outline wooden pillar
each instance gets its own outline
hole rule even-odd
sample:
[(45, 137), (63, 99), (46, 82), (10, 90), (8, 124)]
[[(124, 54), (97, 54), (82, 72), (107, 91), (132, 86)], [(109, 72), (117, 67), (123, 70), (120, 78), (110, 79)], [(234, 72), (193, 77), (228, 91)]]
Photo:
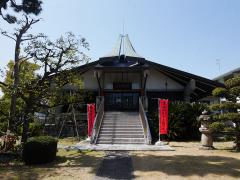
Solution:
[(191, 100), (191, 94), (196, 88), (196, 81), (193, 79), (191, 79), (185, 87), (184, 90), (184, 101), (186, 102), (190, 102)]
[(98, 92), (99, 96), (102, 96), (102, 89), (100, 79), (101, 75), (101, 71), (97, 71), (99, 70), (95, 71), (94, 72), (94, 77), (96, 77), (98, 85)]

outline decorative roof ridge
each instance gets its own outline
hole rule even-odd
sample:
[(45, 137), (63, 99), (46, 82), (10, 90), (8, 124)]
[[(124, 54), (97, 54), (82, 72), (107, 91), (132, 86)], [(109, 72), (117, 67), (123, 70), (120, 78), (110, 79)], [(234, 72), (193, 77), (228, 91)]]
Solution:
[(141, 58), (143, 57), (139, 55), (134, 48), (129, 38), (128, 34), (123, 35), (121, 34), (120, 34), (114, 47), (111, 52), (101, 58), (108, 57), (116, 57), (116, 56), (120, 57), (122, 55), (132, 57), (136, 57)]

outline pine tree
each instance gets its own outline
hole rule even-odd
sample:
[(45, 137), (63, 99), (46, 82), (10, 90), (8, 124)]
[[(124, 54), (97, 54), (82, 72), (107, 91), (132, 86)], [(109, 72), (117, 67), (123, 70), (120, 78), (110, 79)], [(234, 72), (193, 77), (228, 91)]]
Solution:
[(22, 0), (22, 2), (17, 2), (14, 0), (1, 0), (0, 3), (0, 16), (6, 21), (11, 24), (17, 22), (17, 17), (13, 14), (9, 14), (9, 9), (10, 9), (17, 13), (21, 12), (25, 14), (30, 14), (39, 15), (42, 10), (42, 1), (40, 0)]
[(240, 111), (240, 105), (237, 101), (237, 100), (240, 96), (240, 75), (235, 77), (234, 77), (226, 81), (225, 82), (225, 88), (217, 88), (213, 90), (212, 94), (217, 97), (225, 97), (227, 101), (222, 103), (211, 105), (211, 109), (219, 112), (218, 114), (213, 116), (213, 118), (216, 122), (224, 124), (225, 126), (227, 125), (223, 122), (229, 121), (234, 123), (235, 124), (231, 127), (227, 129), (229, 130), (233, 129), (236, 146), (235, 147), (235, 151), (240, 151), (240, 114), (239, 109)]

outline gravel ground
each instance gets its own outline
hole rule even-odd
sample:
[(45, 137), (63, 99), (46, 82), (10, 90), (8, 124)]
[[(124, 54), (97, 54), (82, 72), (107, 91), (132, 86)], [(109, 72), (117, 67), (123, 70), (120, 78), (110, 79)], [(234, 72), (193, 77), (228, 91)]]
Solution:
[(191, 180), (199, 179), (216, 180), (223, 180), (240, 179), (240, 153), (238, 153), (231, 151), (232, 145), (233, 147), (233, 142), (218, 142), (214, 143), (215, 150), (199, 150), (200, 144), (199, 142), (170, 142), (170, 146), (176, 150), (174, 151), (168, 151), (154, 152), (148, 151), (136, 152), (131, 152), (131, 156), (133, 161), (134, 175), (136, 179), (153, 180), (157, 179), (178, 180), (184, 179)]
[(198, 179), (219, 180), (240, 179), (240, 153), (231, 151), (234, 142), (220, 142), (214, 143), (215, 150), (199, 150), (200, 142), (170, 142), (170, 146), (176, 150), (174, 151), (107, 151), (103, 152), (97, 151), (79, 151), (73, 150), (67, 151), (63, 149), (59, 149), (57, 161), (45, 165), (27, 166), (20, 162), (12, 162), (8, 163), (4, 162), (0, 163), (0, 179), (55, 179), (59, 180), (66, 179), (94, 179), (98, 180), (105, 179), (133, 179), (156, 180), (160, 179), (177, 180), (182, 179), (193, 180)]

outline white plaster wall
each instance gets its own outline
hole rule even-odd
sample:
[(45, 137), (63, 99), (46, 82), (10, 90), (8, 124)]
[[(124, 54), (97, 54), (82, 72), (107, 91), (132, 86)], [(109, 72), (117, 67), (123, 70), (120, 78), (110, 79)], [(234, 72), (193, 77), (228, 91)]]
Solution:
[(160, 72), (152, 68), (150, 70), (150, 75), (148, 77), (146, 85), (146, 89), (149, 90), (165, 90), (166, 88), (165, 84), (167, 80), (168, 85), (167, 88), (169, 90), (182, 90), (185, 88), (182, 85), (170, 78), (166, 76)]
[[(177, 82), (154, 69), (152, 67), (150, 70), (149, 68), (150, 74), (147, 80), (146, 89), (149, 90), (164, 90), (166, 89), (165, 85), (166, 79), (168, 83), (168, 90), (183, 90), (184, 88), (182, 85)], [(128, 73), (127, 76), (124, 72), (123, 79), (122, 81), (122, 77), (121, 73), (105, 73), (104, 77), (104, 81), (101, 76), (101, 84), (105, 83), (104, 84), (104, 89), (109, 89), (109, 90), (113, 89), (113, 82), (132, 82), (132, 88), (135, 89), (140, 89), (141, 83), (141, 78), (139, 74), (135, 73)], [(97, 90), (98, 88), (98, 84), (97, 80), (94, 76), (94, 70), (90, 70), (82, 74), (83, 84), (84, 89), (91, 90)]]
[(131, 82), (132, 84), (132, 89), (140, 89), (140, 87), (141, 79), (140, 74), (134, 73), (125, 73), (124, 72), (123, 77), (121, 73), (105, 73), (104, 78), (105, 76), (104, 81), (104, 89), (109, 89), (109, 90), (113, 89), (113, 83), (118, 82)]
[(98, 89), (98, 84), (97, 80), (94, 76), (94, 71), (92, 70), (90, 70), (88, 71), (83, 74), (82, 73), (83, 83), (83, 88), (89, 90), (94, 90)]

